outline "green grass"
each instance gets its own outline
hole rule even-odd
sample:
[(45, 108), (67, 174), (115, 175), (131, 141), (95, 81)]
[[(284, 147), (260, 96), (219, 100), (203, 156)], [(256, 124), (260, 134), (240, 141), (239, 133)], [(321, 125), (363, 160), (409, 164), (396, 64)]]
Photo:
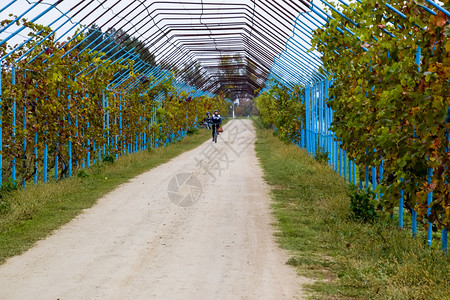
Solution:
[(201, 129), (196, 133), (188, 136), (163, 148), (155, 149), (121, 157), (112, 163), (106, 163), (92, 166), (86, 170), (80, 170), (70, 179), (46, 184), (30, 185), (24, 190), (20, 189), (12, 192), (0, 200), (7, 204), (5, 209), (0, 210), (0, 264), (8, 258), (17, 255), (32, 247), (36, 241), (45, 237), (54, 230), (71, 220), (84, 209), (92, 206), (101, 197), (123, 183), (136, 176), (157, 166), (186, 151), (194, 148), (210, 138), (210, 131)]
[(297, 268), (298, 273), (316, 279), (315, 283), (307, 286), (313, 299), (450, 299), (450, 255), (443, 256), (439, 241), (435, 241), (436, 246), (431, 249), (427, 246), (422, 234), (415, 239), (411, 237), (410, 231), (402, 231), (397, 229), (395, 221), (391, 220), (388, 215), (381, 215), (376, 223), (370, 224), (353, 221), (348, 218), (349, 208), (348, 186), (341, 177), (333, 172), (331, 168), (316, 161), (303, 150), (294, 145), (281, 142), (270, 130), (264, 129), (256, 120), (257, 132), (256, 151), (265, 173), (265, 179), (272, 187), (273, 206), (278, 228), (277, 239), (283, 248), (290, 250), (291, 256), (287, 263)]

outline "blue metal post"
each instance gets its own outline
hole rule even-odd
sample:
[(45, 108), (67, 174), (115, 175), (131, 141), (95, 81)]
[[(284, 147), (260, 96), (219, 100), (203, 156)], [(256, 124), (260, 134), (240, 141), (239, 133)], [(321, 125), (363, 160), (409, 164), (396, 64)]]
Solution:
[[(372, 189), (374, 193), (377, 186), (377, 169), (375, 165), (373, 168), (372, 166)], [(378, 198), (376, 194), (375, 196), (376, 200)]]
[[(13, 118), (12, 123), (12, 132), (13, 144), (15, 144), (16, 130), (16, 99), (14, 98), (12, 109)], [(12, 164), (11, 177), (14, 183), (16, 180), (16, 160), (15, 155), (12, 159)], [(15, 85), (15, 67), (13, 67), (12, 70), (12, 85)]]
[(1, 114), (2, 108), (2, 100), (3, 102), (2, 93), (2, 63), (0, 59), (0, 187), (2, 184), (2, 154), (3, 150), (2, 139), (2, 126), (3, 128), (2, 121), (2, 112)]
[[(333, 118), (332, 114), (333, 114), (331, 107), (328, 107), (328, 105), (326, 106), (327, 114), (327, 121), (326, 125), (327, 129), (327, 140), (329, 156), (329, 164), (332, 168), (333, 164), (333, 149), (332, 145), (333, 139), (333, 134), (330, 128)], [(326, 80), (326, 86), (325, 90), (327, 102), (329, 99), (329, 94), (328, 90), (331, 86), (332, 82), (327, 79)]]
[(403, 189), (400, 189), (399, 208), (399, 228), (402, 229), (403, 229), (403, 214), (404, 198)]
[(331, 130), (330, 128), (332, 120), (333, 120), (333, 111), (330, 107), (329, 110), (329, 118), (328, 123), (329, 141), (330, 161), (331, 166), (333, 163), (332, 157), (334, 156), (333, 145), (334, 134)]
[[(37, 164), (38, 154), (37, 147), (38, 139), (37, 130), (35, 133), (34, 142), (34, 146), (35, 164), (34, 180), (34, 184), (36, 185), (38, 180), (38, 162)], [(25, 72), (25, 79), (26, 77), (26, 70)], [(37, 102), (37, 99), (36, 100)]]
[(319, 113), (319, 122), (318, 126), (319, 132), (319, 147), (323, 147), (323, 130), (322, 132), (323, 124), (323, 85), (322, 81), (318, 83), (319, 95), (318, 103), (319, 103), (318, 111)]
[(317, 103), (317, 85), (315, 82), (312, 87), (312, 93), (311, 97), (312, 103), (311, 108), (312, 106), (312, 122), (313, 120), (312, 129), (313, 140), (312, 147), (313, 147), (312, 151), (313, 155), (315, 155), (317, 143), (317, 112), (318, 108)]
[(123, 155), (126, 149), (124, 149), (124, 142), (122, 126), (122, 98), (123, 97), (119, 96), (119, 112), (120, 110), (119, 117), (119, 125), (121, 140), (121, 152)]
[[(58, 147), (59, 143), (56, 143), (55, 155), (55, 159), (54, 176), (55, 182), (57, 182), (58, 178)], [(60, 92), (58, 89), (57, 94), (58, 99), (60, 96)]]
[[(301, 128), (300, 133), (301, 131), (301, 145), (304, 150), (306, 147), (306, 139), (305, 135), (306, 121), (306, 114), (305, 116), (305, 121), (304, 119), (301, 123)], [(301, 99), (302, 103), (305, 104), (305, 98), (304, 95)], [(153, 115), (151, 120), (153, 126)], [(153, 111), (151, 112), (153, 113)], [(305, 111), (306, 113), (306, 110)], [(151, 138), (152, 140), (152, 137)]]
[[(142, 134), (143, 133), (139, 132), (139, 151), (142, 151)], [(140, 115), (139, 118), (139, 128), (140, 126), (141, 120), (142, 120)]]
[(312, 133), (313, 129), (313, 110), (311, 97), (312, 91), (312, 85), (308, 87), (308, 100), (307, 98), (308, 104), (308, 152), (312, 155), (314, 155), (313, 150), (312, 151), (314, 142)]
[[(105, 91), (103, 91), (102, 94), (102, 98), (103, 116), (103, 156), (107, 155), (106, 154), (105, 134), (106, 125), (106, 121), (105, 104), (105, 100), (106, 102), (105, 95)], [(100, 162), (100, 156), (99, 158), (99, 164)]]
[(348, 181), (349, 183), (353, 183), (353, 162), (347, 155), (348, 163)]
[(343, 154), (343, 173), (345, 181), (347, 181), (347, 155), (345, 150), (342, 150)]
[[(382, 157), (380, 161), (379, 171), (379, 175), (380, 183), (383, 178), (383, 160)], [(380, 197), (383, 196), (382, 192), (381, 194), (380, 192)]]
[(309, 87), (306, 86), (305, 89), (305, 116), (306, 120), (305, 129), (306, 132), (305, 139), (306, 150), (309, 154), (309, 106), (308, 95)]
[[(68, 153), (69, 157), (68, 164), (68, 177), (71, 178), (72, 172), (72, 140), (71, 142), (72, 136), (69, 136), (68, 145)], [(67, 105), (68, 110), (67, 119), (68, 117), (68, 122), (69, 126), (71, 125), (70, 110), (70, 95), (68, 95), (68, 107)]]
[[(148, 122), (148, 134), (147, 136), (148, 140), (148, 144), (147, 148), (150, 149), (152, 146), (152, 134), (151, 136), (150, 131), (152, 126), (153, 120), (153, 114), (151, 118), (150, 117), (150, 122)], [(153, 107), (150, 107), (152, 110), (153, 113)], [(196, 120), (197, 122), (197, 118), (196, 116)], [(195, 123), (197, 123), (196, 121)]]
[[(383, 178), (383, 161), (382, 157), (380, 161), (379, 172), (379, 181), (381, 184), (381, 182)], [(394, 213), (392, 209), (391, 218), (393, 221), (394, 219)], [(380, 198), (383, 197), (383, 193), (381, 191), (380, 194)]]
[[(90, 166), (90, 153), (89, 149), (90, 143), (90, 139), (87, 139), (87, 152), (86, 163), (86, 167), (89, 168)], [(89, 127), (89, 123), (88, 121), (86, 125), (86, 126), (88, 132)]]
[(369, 169), (366, 165), (365, 167), (365, 188), (367, 189), (369, 186)]
[(313, 149), (314, 147), (314, 137), (313, 133), (314, 127), (314, 122), (313, 109), (314, 111), (312, 97), (313, 90), (313, 86), (311, 85), (308, 89), (308, 102), (309, 112), (308, 110), (309, 116), (309, 137), (308, 141), (309, 145), (309, 153), (312, 155), (314, 155)]
[[(117, 140), (117, 134), (116, 134), (115, 133), (115, 138), (114, 142), (116, 155), (116, 160), (118, 157), (118, 153), (117, 149), (118, 151)], [(117, 133), (117, 117), (117, 113), (115, 113), (114, 118), (114, 124), (115, 132)], [(115, 103), (115, 107), (117, 107), (117, 97), (116, 95), (114, 96), (116, 100), (114, 103)]]
[(444, 227), (443, 231), (442, 232), (442, 249), (445, 254), (447, 253), (447, 249), (448, 249), (447, 245), (448, 237), (448, 231), (447, 227)]
[(331, 153), (332, 153), (330, 145), (331, 137), (329, 128), (331, 120), (330, 117), (330, 113), (331, 109), (325, 104), (328, 100), (328, 93), (329, 83), (328, 79), (325, 79), (324, 82), (325, 85), (324, 90), (324, 94), (325, 102), (324, 100), (325, 118), (325, 131), (326, 135), (325, 136), (326, 142), (325, 142), (327, 150), (325, 150), (329, 153), (328, 162), (330, 166), (332, 163), (332, 157)]
[[(414, 206), (413, 205), (412, 214), (412, 234), (415, 238), (417, 231), (417, 213), (414, 208)], [(416, 63), (418, 66), (418, 70), (420, 73), (421, 65), (420, 67), (421, 61), (421, 49), (418, 45), (416, 55)]]
[(412, 235), (415, 237), (417, 233), (417, 213), (414, 208), (412, 212)]
[(101, 164), (102, 146), (100, 145), (98, 145), (98, 154), (97, 163), (100, 164)]
[(335, 169), (336, 173), (339, 173), (339, 141), (334, 141), (335, 155)]
[[(432, 225), (428, 220), (427, 222), (428, 226), (427, 233), (427, 242), (430, 247), (432, 244)], [(431, 213), (431, 209), (430, 206), (432, 201), (433, 193), (434, 192), (429, 192), (427, 198), (427, 215), (428, 217)], [(428, 183), (430, 184), (432, 181), (433, 170), (432, 168), (428, 168)]]
[(322, 146), (325, 152), (326, 150), (327, 152), (326, 147), (326, 119), (325, 115), (326, 111), (325, 106), (325, 80), (322, 80), (321, 85), (321, 111), (321, 123), (320, 121), (322, 140)]
[[(23, 129), (25, 132), (26, 128), (26, 116), (27, 112), (26, 105), (26, 99), (24, 105), (23, 109), (24, 113), (23, 118)], [(23, 138), (23, 154), (25, 158), (27, 145), (26, 139), (27, 138)], [(23, 179), (23, 187), (24, 189), (26, 185), (26, 181), (24, 177)], [(26, 77), (26, 70), (25, 72), (25, 79)]]
[(106, 115), (106, 121), (107, 139), (107, 143), (109, 149), (110, 143), (110, 128), (109, 111), (109, 103), (108, 98), (109, 97), (105, 96)]
[(47, 181), (47, 175), (48, 161), (47, 163), (48, 157), (48, 147), (46, 142), (44, 145), (43, 166), (43, 181), (46, 185)]
[[(445, 227), (444, 228), (442, 231), (442, 249), (445, 255), (447, 254), (447, 253), (448, 229), (449, 228)], [(447, 132), (447, 143), (450, 142), (450, 133), (448, 129)], [(447, 154), (449, 152), (449, 148), (447, 147), (446, 146), (446, 150)], [(447, 108), (447, 113), (450, 113), (450, 108)]]
[(34, 140), (35, 146), (34, 146), (35, 164), (34, 180), (34, 184), (37, 184), (38, 178), (38, 164), (37, 162), (38, 154), (37, 150), (38, 138), (37, 132), (35, 132), (35, 136)]

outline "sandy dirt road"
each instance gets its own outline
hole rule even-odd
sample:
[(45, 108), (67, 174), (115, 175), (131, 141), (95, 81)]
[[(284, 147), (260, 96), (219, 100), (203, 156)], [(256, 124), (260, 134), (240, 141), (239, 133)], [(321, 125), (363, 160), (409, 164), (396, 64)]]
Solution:
[(10, 259), (0, 267), (0, 299), (198, 299), (298, 299), (302, 297), (301, 284), (305, 279), (296, 275), (295, 271), (284, 263), (288, 257), (275, 243), (268, 189), (262, 178), (262, 171), (256, 159), (254, 148), (255, 132), (250, 120), (234, 120), (227, 125), (217, 144), (208, 142), (122, 185), (98, 201), (96, 205), (83, 213), (21, 256)]

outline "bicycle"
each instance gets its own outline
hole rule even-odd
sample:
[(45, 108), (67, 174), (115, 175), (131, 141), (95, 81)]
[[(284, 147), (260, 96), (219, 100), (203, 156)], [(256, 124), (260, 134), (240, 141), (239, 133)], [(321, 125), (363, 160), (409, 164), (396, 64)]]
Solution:
[(206, 122), (201, 122), (200, 125), (202, 128), (210, 130), (211, 128), (210, 124)]
[(212, 124), (210, 119), (206, 118), (204, 119), (200, 122), (200, 126), (206, 129), (211, 130), (211, 124)]
[(217, 127), (214, 132), (214, 142), (217, 143), (217, 139), (218, 135)]
[(223, 129), (219, 126), (221, 125), (217, 124), (215, 126), (214, 124), (212, 130), (214, 130), (214, 133), (213, 140), (216, 144), (217, 142), (218, 135), (223, 132)]

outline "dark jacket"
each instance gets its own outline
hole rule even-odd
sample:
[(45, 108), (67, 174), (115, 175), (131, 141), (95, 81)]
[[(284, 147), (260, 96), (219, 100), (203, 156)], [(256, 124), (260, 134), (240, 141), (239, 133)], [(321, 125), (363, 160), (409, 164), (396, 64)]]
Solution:
[(222, 122), (222, 120), (220, 114), (217, 115), (213, 114), (211, 118), (213, 124), (221, 124)]

